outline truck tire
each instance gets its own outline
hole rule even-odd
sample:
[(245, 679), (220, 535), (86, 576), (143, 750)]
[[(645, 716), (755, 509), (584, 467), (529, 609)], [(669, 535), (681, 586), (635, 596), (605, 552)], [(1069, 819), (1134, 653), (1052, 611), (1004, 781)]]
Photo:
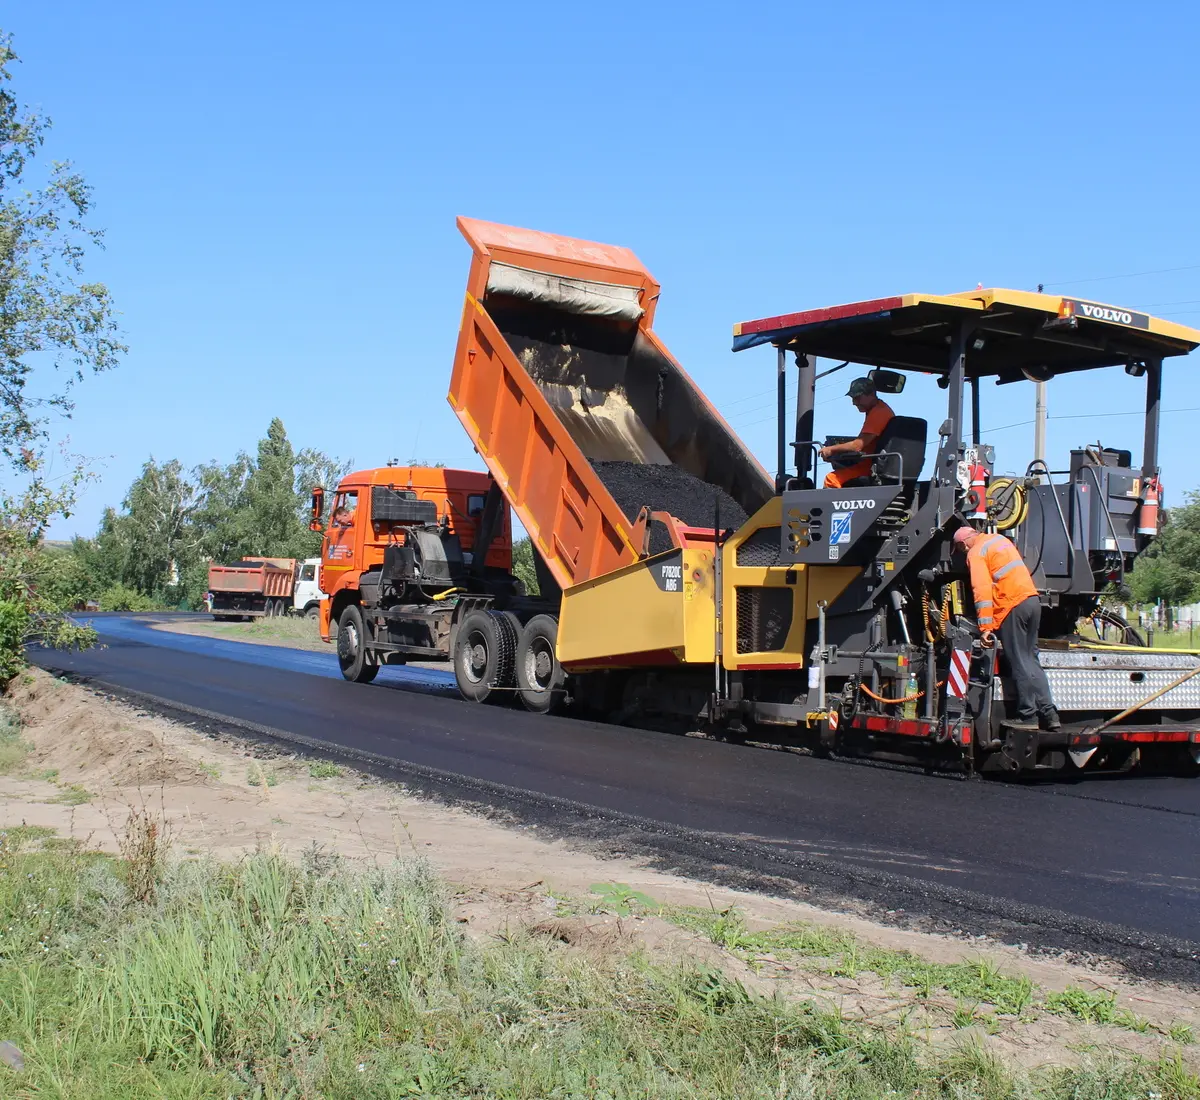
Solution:
[(366, 645), (366, 635), (364, 622), (361, 611), (357, 605), (351, 604), (344, 609), (340, 617), (337, 644), (338, 659), (343, 677), (350, 682), (369, 683), (375, 679), (380, 668), (377, 660)]
[(461, 695), (467, 700), (477, 702), (508, 702), (510, 693), (500, 689), (515, 687), (515, 656), (517, 635), (511, 619), (505, 614), (494, 611), (473, 611), (463, 619), (456, 634), (454, 661), (455, 678)]
[(307, 606), (303, 613), (305, 618), (313, 621), (318, 620), (320, 615), (319, 604), (314, 603)]
[(556, 657), (557, 620), (554, 616), (542, 614), (531, 618), (521, 631), (516, 652), (516, 673), (518, 692), (522, 705), (533, 713), (550, 713), (560, 711), (565, 703), (565, 675)]

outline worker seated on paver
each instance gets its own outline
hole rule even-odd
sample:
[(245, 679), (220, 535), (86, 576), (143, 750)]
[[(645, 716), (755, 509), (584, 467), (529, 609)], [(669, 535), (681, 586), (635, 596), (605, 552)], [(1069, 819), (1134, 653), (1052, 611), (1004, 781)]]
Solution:
[(1061, 728), (1061, 721), (1053, 701), (1047, 676), (1038, 659), (1037, 647), (1042, 604), (1031, 575), (1018, 549), (1009, 539), (999, 534), (986, 534), (964, 525), (955, 531), (952, 542), (966, 553), (981, 639), (986, 648), (992, 648), (998, 632), (1015, 695), (1015, 705), (1009, 705), (1009, 719), (1005, 724), (1014, 729), (1055, 731)]
[(891, 408), (877, 396), (875, 385), (870, 378), (860, 377), (851, 382), (848, 393), (856, 409), (866, 417), (857, 437), (847, 441), (822, 447), (819, 453), (822, 459), (835, 461), (836, 465), (825, 477), (824, 489), (841, 488), (854, 479), (872, 475), (873, 459), (852, 460), (854, 454), (874, 454), (880, 437), (895, 414)]

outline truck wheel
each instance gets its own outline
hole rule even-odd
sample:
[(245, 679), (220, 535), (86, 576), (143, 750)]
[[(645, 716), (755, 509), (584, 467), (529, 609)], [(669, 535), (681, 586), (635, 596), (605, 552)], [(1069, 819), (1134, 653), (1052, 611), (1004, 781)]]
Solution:
[(521, 632), (516, 651), (516, 674), (519, 696), (524, 707), (534, 713), (549, 713), (561, 710), (565, 699), (565, 676), (556, 656), (557, 621), (554, 616), (542, 614), (531, 618)]
[(319, 605), (313, 604), (306, 608), (304, 612), (304, 616), (306, 619), (315, 621), (319, 619), (320, 614), (319, 609)]
[(512, 688), (515, 684), (514, 670), (517, 635), (510, 619), (502, 613), (494, 611), (476, 611), (468, 614), (459, 626), (456, 638), (454, 658), (455, 677), (461, 695), (468, 700), (478, 702), (504, 702), (508, 693), (497, 689)]
[(344, 609), (340, 617), (337, 644), (338, 659), (343, 677), (350, 682), (368, 683), (376, 679), (380, 666), (366, 645), (366, 633), (361, 611), (357, 605), (351, 604)]

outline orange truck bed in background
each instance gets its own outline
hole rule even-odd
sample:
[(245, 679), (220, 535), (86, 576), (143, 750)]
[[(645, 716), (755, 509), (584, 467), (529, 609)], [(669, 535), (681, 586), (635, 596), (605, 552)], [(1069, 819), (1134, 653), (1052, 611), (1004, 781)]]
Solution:
[(591, 461), (672, 464), (725, 491), (751, 515), (773, 495), (773, 482), (654, 334), (652, 324), (660, 286), (631, 251), (623, 248), (459, 217), (458, 226), (474, 250), (448, 401), (560, 586), (564, 589), (635, 562), (634, 517), (626, 515), (594, 471)]
[(209, 592), (218, 593), (250, 594), (273, 598), (289, 598), (293, 593), (296, 559), (270, 558), (245, 558), (240, 565), (224, 565), (210, 564), (208, 582)]

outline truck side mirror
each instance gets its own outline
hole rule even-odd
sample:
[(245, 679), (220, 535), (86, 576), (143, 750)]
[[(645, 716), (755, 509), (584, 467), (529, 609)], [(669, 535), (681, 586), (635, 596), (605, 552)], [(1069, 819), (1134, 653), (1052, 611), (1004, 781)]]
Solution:
[(320, 533), (323, 529), (322, 516), (323, 518), (324, 495), (324, 491), (322, 487), (314, 487), (312, 491), (311, 504), (311, 510), (312, 518), (310, 524), (310, 530)]
[(870, 371), (867, 376), (874, 384), (877, 392), (891, 394), (898, 394), (903, 391), (906, 381), (906, 376), (899, 372), (877, 368)]

